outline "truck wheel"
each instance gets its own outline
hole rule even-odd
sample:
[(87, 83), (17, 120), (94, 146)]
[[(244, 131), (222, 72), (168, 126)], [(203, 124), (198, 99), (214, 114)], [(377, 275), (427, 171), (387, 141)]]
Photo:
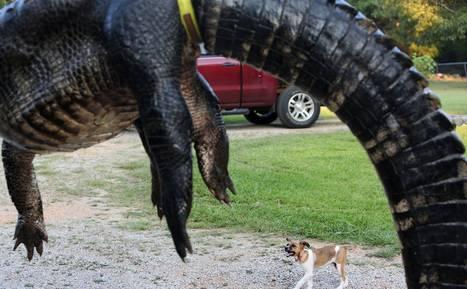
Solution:
[(290, 128), (305, 128), (309, 127), (318, 119), (320, 112), (320, 103), (316, 98), (295, 86), (291, 86), (284, 90), (279, 97), (277, 107), (277, 113), (283, 125)]
[(269, 124), (276, 120), (278, 116), (276, 112), (270, 110), (260, 109), (251, 109), (248, 114), (245, 114), (245, 118), (250, 122), (256, 124)]

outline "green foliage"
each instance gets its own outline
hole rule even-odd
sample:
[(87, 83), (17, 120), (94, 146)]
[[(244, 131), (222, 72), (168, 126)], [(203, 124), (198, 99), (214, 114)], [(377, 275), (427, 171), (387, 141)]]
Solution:
[(439, 53), (451, 60), (466, 61), (462, 56), (467, 55), (467, 45), (452, 46), (459, 41), (467, 38), (467, 6), (465, 0), (373, 0), (354, 0), (350, 2), (372, 19), (388, 34), (396, 40), (401, 48), (410, 54), (415, 53), (419, 55), (428, 55), (434, 57)]
[(467, 125), (463, 125), (461, 126), (456, 128), (456, 132), (460, 135), (461, 139), (463, 140), (465, 145), (467, 145)]
[(455, 62), (457, 61), (462, 62), (467, 60), (467, 37), (466, 39), (446, 42), (443, 42), (439, 50), (440, 50), (440, 54), (438, 58), (438, 62)]
[(450, 16), (454, 19), (444, 20), (439, 26), (432, 30), (427, 33), (427, 36), (431, 38), (437, 38), (444, 42), (448, 42), (462, 40), (467, 38), (467, 7), (459, 10), (454, 14)]
[(432, 58), (428, 56), (420, 56), (414, 55), (413, 60), (414, 64), (418, 71), (422, 73), (427, 76), (432, 76), (436, 71), (436, 63), (433, 58)]
[(373, 20), (377, 23), (378, 27), (382, 28), (384, 32), (390, 35), (395, 39), (398, 44), (403, 50), (408, 51), (408, 49), (410, 42), (405, 40), (409, 37), (410, 33), (409, 28), (414, 26), (410, 23), (406, 24), (407, 18), (403, 15), (405, 14), (402, 6), (398, 2), (394, 3), (390, 3), (391, 0), (355, 0), (350, 2), (353, 4), (369, 18)]
[(0, 0), (0, 8), (1, 8), (7, 4), (13, 1), (11, 0)]

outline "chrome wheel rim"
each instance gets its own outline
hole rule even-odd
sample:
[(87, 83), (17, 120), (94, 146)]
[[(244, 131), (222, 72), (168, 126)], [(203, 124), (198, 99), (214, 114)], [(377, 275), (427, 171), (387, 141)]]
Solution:
[(296, 93), (289, 99), (288, 106), (288, 112), (291, 118), (295, 121), (299, 122), (303, 122), (307, 121), (313, 117), (315, 109), (315, 105), (312, 97), (305, 93)]

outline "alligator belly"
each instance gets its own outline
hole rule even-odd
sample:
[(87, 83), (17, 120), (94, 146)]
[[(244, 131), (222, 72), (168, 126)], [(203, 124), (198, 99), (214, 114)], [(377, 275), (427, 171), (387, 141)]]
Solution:
[(20, 107), (11, 107), (7, 113), (7, 121), (3, 121), (0, 125), (0, 136), (18, 147), (38, 153), (43, 153), (59, 151), (72, 151), (82, 148), (88, 147), (113, 137), (132, 124), (138, 117), (138, 109), (136, 99), (126, 88), (87, 97), (80, 94), (71, 92), (48, 100), (35, 101), (31, 103), (22, 103)]

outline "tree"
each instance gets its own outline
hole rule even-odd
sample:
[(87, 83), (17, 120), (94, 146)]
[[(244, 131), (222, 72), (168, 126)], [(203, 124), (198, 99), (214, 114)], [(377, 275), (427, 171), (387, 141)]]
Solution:
[(0, 0), (0, 8), (9, 3), (10, 2), (12, 1), (10, 0)]
[(442, 23), (432, 30), (429, 34), (431, 37), (435, 37), (443, 41), (447, 41), (462, 40), (467, 38), (467, 0), (430, 0), (435, 6), (439, 7), (440, 14), (443, 19)]
[[(441, 55), (446, 55), (446, 48), (450, 55), (467, 55), (467, 46), (458, 45), (459, 41), (464, 43), (467, 36), (467, 0), (355, 0), (352, 2), (370, 18), (375, 19), (378, 24), (390, 35), (398, 42), (402, 49), (411, 54), (433, 56), (437, 56), (441, 51)], [(454, 52), (449, 50), (454, 48), (462, 50)]]
[[(443, 61), (467, 61), (467, 0), (350, 0), (353, 4), (370, 18), (375, 20), (384, 31), (396, 40), (401, 49), (412, 55), (427, 56), (434, 57), (439, 55)], [(0, 0), (0, 7), (1, 7), (14, 0)]]
[(425, 41), (424, 34), (441, 21), (437, 7), (431, 4), (426, 0), (358, 0), (354, 0), (355, 5), (371, 18), (375, 20), (384, 30), (387, 33), (396, 40), (402, 49), (411, 54), (434, 56), (439, 52), (434, 44), (430, 41)]
[(426, 33), (425, 38), (437, 43), (439, 48), (440, 53), (438, 59), (443, 62), (467, 61), (467, 0), (432, 0), (433, 5), (435, 5), (439, 7), (440, 14), (443, 20), (440, 24)]

